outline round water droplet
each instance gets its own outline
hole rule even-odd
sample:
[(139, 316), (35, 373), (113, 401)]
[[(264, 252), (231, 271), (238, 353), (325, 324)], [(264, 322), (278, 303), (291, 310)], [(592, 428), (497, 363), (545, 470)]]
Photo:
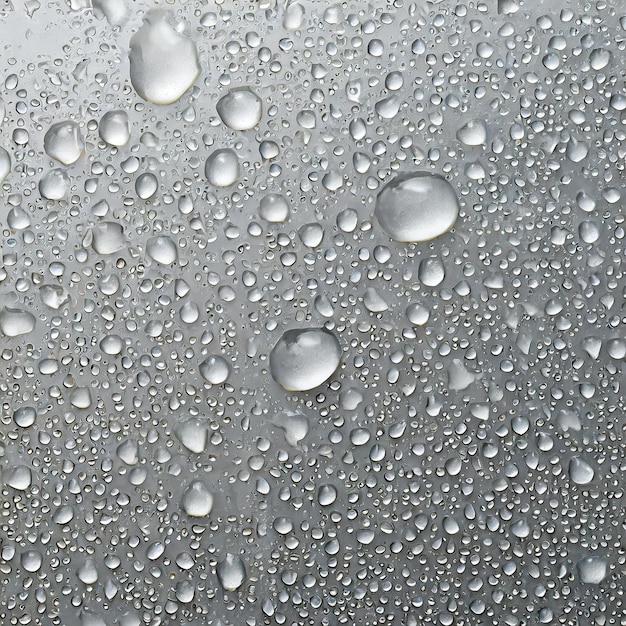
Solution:
[(64, 199), (68, 194), (70, 187), (70, 179), (66, 172), (60, 169), (52, 169), (42, 177), (39, 183), (39, 190), (42, 196), (46, 199), (56, 201)]
[(577, 564), (578, 572), (581, 582), (588, 584), (600, 584), (606, 578), (608, 571), (608, 565), (605, 559), (593, 556), (582, 558)]
[(458, 216), (459, 208), (457, 197), (451, 185), (442, 177), (424, 172), (400, 175), (387, 184), (379, 194), (376, 201), (375, 214), (383, 229), (394, 239), (401, 242), (417, 242), (431, 240), (443, 234), (453, 227)]
[(144, 19), (143, 26), (131, 37), (129, 58), (130, 64), (130, 76), (133, 87), (143, 99), (157, 104), (169, 104), (179, 100), (192, 85), (200, 72), (200, 67), (195, 43), (180, 33), (170, 13), (163, 10), (152, 10)]
[(271, 374), (275, 381), (285, 389), (289, 391), (307, 391), (319, 386), (331, 377), (339, 365), (341, 357), (341, 346), (333, 333), (321, 328), (311, 329), (294, 329), (286, 331), (278, 341), (270, 354), (270, 366)]
[(421, 326), (425, 325), (428, 321), (430, 317), (430, 312), (428, 308), (424, 305), (420, 303), (412, 303), (407, 307), (406, 311), (406, 315), (411, 324), (417, 326)]
[(21, 564), (24, 570), (31, 573), (37, 572), (41, 567), (43, 560), (43, 558), (40, 552), (36, 550), (28, 550), (22, 554), (21, 560)]
[(182, 497), (181, 506), (186, 515), (192, 517), (205, 517), (211, 513), (213, 506), (213, 495), (202, 481), (196, 480), (189, 485), (185, 490)]
[(304, 224), (298, 231), (298, 234), (303, 244), (304, 245), (309, 248), (315, 248), (319, 246), (323, 239), (324, 234), (324, 230), (321, 224), (316, 223)]
[(124, 146), (130, 141), (130, 124), (128, 115), (125, 111), (119, 110), (114, 110), (106, 113), (102, 116), (99, 125), (99, 132), (100, 136), (107, 144), (118, 147)]
[(16, 425), (23, 428), (27, 428), (34, 424), (36, 420), (37, 414), (35, 407), (30, 407), (22, 407), (16, 410), (13, 415), (13, 419)]
[(199, 369), (201, 376), (208, 382), (214, 385), (218, 385), (224, 383), (228, 378), (230, 374), (230, 366), (224, 357), (220, 356), (210, 356), (200, 364)]
[(178, 249), (175, 243), (170, 237), (163, 235), (159, 235), (149, 239), (146, 246), (146, 252), (149, 257), (156, 262), (165, 265), (173, 264), (178, 258)]
[(251, 129), (260, 122), (262, 114), (262, 103), (260, 98), (250, 90), (246, 88), (234, 89), (219, 100), (216, 106), (217, 111), (223, 123), (231, 129), (238, 131)]
[(234, 184), (237, 180), (240, 174), (240, 169), (238, 157), (232, 149), (222, 149), (214, 152), (207, 158), (205, 166), (205, 174), (209, 183), (217, 187), (227, 187)]
[(74, 389), (70, 395), (70, 401), (72, 405), (77, 408), (84, 409), (88, 409), (91, 405), (92, 401), (91, 394), (89, 388), (85, 387), (78, 387)]
[(66, 165), (74, 164), (83, 154), (85, 148), (83, 139), (78, 124), (72, 121), (66, 121), (53, 124), (44, 136), (44, 150), (50, 157)]
[(118, 335), (106, 335), (100, 342), (100, 347), (105, 354), (112, 355), (116, 355), (120, 354), (123, 348), (123, 342), (122, 338)]
[(274, 193), (270, 193), (263, 197), (260, 202), (259, 213), (260, 217), (266, 221), (272, 223), (282, 223), (289, 217), (289, 203), (283, 195)]

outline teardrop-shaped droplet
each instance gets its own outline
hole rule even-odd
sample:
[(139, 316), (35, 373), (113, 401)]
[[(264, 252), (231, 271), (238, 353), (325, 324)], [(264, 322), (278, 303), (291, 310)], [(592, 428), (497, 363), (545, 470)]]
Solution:
[(150, 258), (158, 263), (165, 265), (168, 265), (175, 262), (178, 257), (178, 249), (174, 241), (169, 237), (165, 235), (159, 235), (149, 239), (146, 246), (146, 252)]
[(213, 496), (210, 491), (202, 481), (196, 480), (189, 485), (185, 490), (182, 497), (181, 506), (186, 515), (192, 517), (204, 517), (210, 514), (213, 507)]
[(50, 157), (66, 165), (74, 164), (83, 154), (85, 148), (83, 139), (78, 124), (72, 121), (64, 121), (52, 125), (46, 133), (44, 137), (44, 150)]
[(216, 572), (219, 581), (224, 590), (231, 591), (237, 590), (243, 583), (246, 577), (246, 571), (244, 563), (239, 556), (227, 553), (224, 559), (217, 565)]

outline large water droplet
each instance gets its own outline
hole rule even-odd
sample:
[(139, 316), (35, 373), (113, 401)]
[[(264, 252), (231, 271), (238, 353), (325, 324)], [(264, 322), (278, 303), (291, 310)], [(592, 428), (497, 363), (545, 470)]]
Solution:
[(240, 557), (227, 552), (224, 559), (217, 565), (216, 572), (219, 581), (224, 590), (231, 591), (237, 590), (243, 583), (246, 577), (246, 571), (244, 563)]
[(124, 249), (126, 245), (124, 238), (123, 228), (120, 224), (113, 222), (103, 222), (92, 228), (92, 247), (98, 254), (109, 255)]
[(70, 187), (70, 179), (66, 172), (61, 169), (56, 168), (51, 170), (43, 176), (39, 183), (39, 190), (42, 196), (46, 199), (56, 201), (64, 199), (68, 194)]
[(571, 480), (576, 484), (581, 485), (589, 484), (593, 480), (595, 473), (592, 467), (584, 460), (578, 457), (573, 457), (569, 463), (569, 472)]
[(259, 214), (265, 221), (272, 223), (282, 223), (289, 217), (289, 203), (283, 195), (274, 193), (271, 193), (264, 196), (260, 201)]
[(200, 67), (195, 43), (180, 33), (169, 12), (162, 10), (153, 10), (145, 17), (143, 25), (132, 37), (130, 43), (130, 77), (134, 88), (143, 99), (158, 104), (169, 104), (179, 100), (192, 85), (200, 72)]
[(245, 87), (240, 89), (233, 89), (219, 100), (216, 106), (217, 111), (224, 124), (233, 130), (239, 131), (251, 129), (260, 122), (262, 114), (262, 106), (261, 99), (253, 92)]
[(333, 333), (321, 328), (311, 329), (294, 329), (286, 331), (276, 344), (270, 355), (270, 367), (272, 376), (276, 382), (289, 391), (307, 391), (319, 386), (331, 377), (339, 365), (341, 357), (341, 346)]
[(227, 187), (235, 183), (240, 173), (239, 161), (235, 152), (230, 149), (222, 149), (214, 152), (207, 158), (205, 166), (205, 174), (209, 183), (217, 187)]
[(14, 337), (27, 334), (34, 330), (36, 323), (36, 319), (34, 315), (28, 311), (20, 309), (7, 307), (5, 306), (0, 311), (0, 330), (5, 335), (9, 337)]
[(214, 385), (218, 385), (224, 383), (228, 378), (230, 374), (230, 366), (224, 357), (218, 355), (216, 356), (210, 356), (200, 364), (199, 369), (201, 376), (208, 382)]
[(379, 194), (376, 201), (375, 214), (382, 227), (394, 239), (401, 242), (417, 242), (431, 240), (441, 235), (453, 227), (458, 216), (459, 208), (457, 197), (451, 185), (442, 177), (424, 172), (400, 175), (387, 184)]
[(202, 481), (196, 480), (191, 483), (186, 489), (183, 494), (181, 505), (184, 512), (191, 517), (204, 517), (210, 514), (213, 507), (213, 495)]
[(9, 174), (11, 170), (11, 159), (10, 155), (4, 148), (0, 147), (0, 185), (6, 179)]
[(128, 115), (125, 111), (119, 110), (114, 110), (106, 113), (102, 116), (99, 125), (99, 133), (101, 138), (110, 145), (118, 147), (124, 146), (130, 141), (130, 125)]
[(608, 571), (608, 566), (606, 560), (600, 557), (590, 556), (578, 561), (577, 566), (578, 572), (581, 582), (588, 584), (599, 584), (606, 578)]
[(175, 262), (178, 257), (178, 250), (174, 241), (169, 237), (165, 235), (159, 235), (149, 239), (146, 246), (146, 252), (150, 258), (158, 263), (165, 265), (168, 265)]
[(44, 150), (50, 157), (66, 165), (74, 164), (83, 154), (85, 148), (83, 139), (78, 124), (72, 121), (66, 121), (53, 124), (44, 136)]

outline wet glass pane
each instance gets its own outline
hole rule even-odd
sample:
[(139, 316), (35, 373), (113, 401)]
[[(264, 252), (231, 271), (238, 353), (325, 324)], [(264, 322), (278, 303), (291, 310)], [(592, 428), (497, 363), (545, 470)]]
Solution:
[(626, 5), (620, 0), (520, 0), (381, 2), (298, 0), (215, 1), (11, 0), (0, 5), (0, 624), (46, 626), (383, 626), (625, 625), (626, 528), (624, 520), (624, 368), (626, 357), (624, 254)]

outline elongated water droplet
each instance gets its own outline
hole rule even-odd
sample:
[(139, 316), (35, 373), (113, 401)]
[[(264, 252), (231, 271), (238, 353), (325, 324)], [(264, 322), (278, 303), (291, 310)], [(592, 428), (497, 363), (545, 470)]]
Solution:
[(246, 571), (244, 563), (240, 557), (227, 552), (224, 559), (217, 565), (216, 572), (220, 583), (224, 590), (231, 591), (237, 590), (243, 583), (246, 577)]

